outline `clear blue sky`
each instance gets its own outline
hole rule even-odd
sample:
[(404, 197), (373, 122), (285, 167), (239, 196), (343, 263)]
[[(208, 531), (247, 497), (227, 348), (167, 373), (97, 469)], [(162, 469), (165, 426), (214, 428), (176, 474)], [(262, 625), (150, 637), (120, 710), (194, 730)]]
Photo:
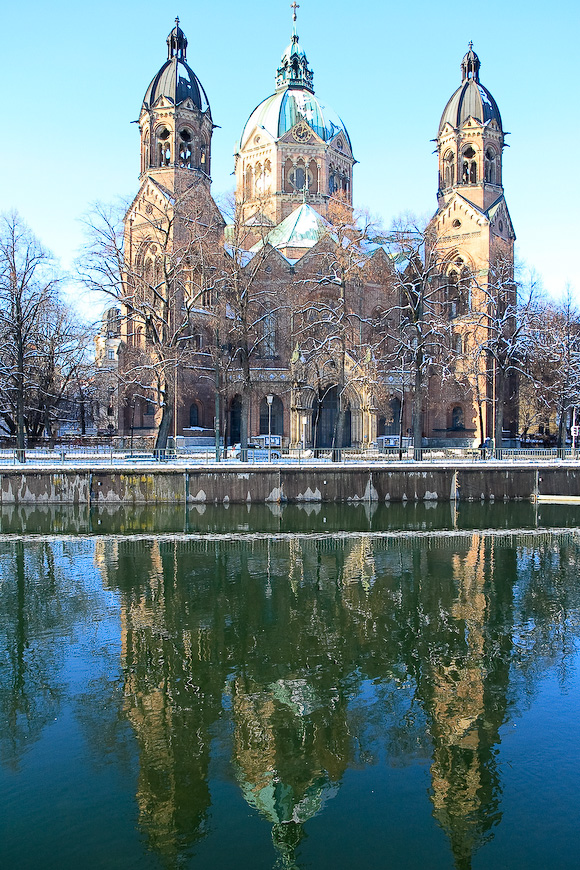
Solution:
[[(358, 162), (354, 178), (355, 202), (380, 216), (386, 224), (406, 210), (427, 217), (436, 207), (437, 166), (432, 143), (444, 105), (460, 81), (460, 62), (470, 39), (481, 60), (481, 80), (496, 98), (509, 137), (504, 159), (504, 189), (516, 231), (519, 257), (537, 270), (550, 293), (559, 296), (568, 280), (579, 298), (578, 262), (580, 219), (580, 173), (576, 151), (580, 130), (577, 92), (579, 8), (577, 0), (561, 0), (551, 3), (487, 0), (486, 4), (402, 3), (301, 0), (298, 16), (299, 39), (313, 69), (316, 93), (341, 116), (349, 131)], [(16, 208), (44, 243), (69, 267), (82, 240), (79, 218), (96, 199), (106, 202), (135, 193), (138, 184), (139, 140), (136, 120), (147, 85), (166, 58), (165, 40), (177, 13), (188, 40), (188, 61), (206, 89), (217, 129), (213, 138), (213, 191), (219, 195), (233, 188), (233, 146), (255, 105), (273, 91), (275, 70), (292, 31), (289, 0), (177, 2), (174, 8), (151, 0), (102, 0), (92, 5), (28, 0), (25, 6), (4, 4), (0, 49), (4, 102), (3, 132), (0, 138), (0, 211)]]

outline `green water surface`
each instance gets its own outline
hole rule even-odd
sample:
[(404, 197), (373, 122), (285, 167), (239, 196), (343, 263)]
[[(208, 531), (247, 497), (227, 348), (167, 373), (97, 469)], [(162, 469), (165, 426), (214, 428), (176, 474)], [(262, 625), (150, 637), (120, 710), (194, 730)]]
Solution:
[(580, 845), (576, 805), (580, 789), (579, 737), (580, 509), (524, 504), (504, 505), (293, 506), (99, 510), (43, 508), (4, 510), (0, 516), (0, 865), (13, 870), (96, 870), (100, 868), (201, 868), (211, 870), (414, 868), (577, 868)]

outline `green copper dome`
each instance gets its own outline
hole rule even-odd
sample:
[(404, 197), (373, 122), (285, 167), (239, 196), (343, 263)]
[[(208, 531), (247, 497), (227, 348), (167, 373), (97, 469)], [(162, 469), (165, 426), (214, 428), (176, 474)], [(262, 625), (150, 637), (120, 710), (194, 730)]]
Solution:
[(314, 95), (313, 86), (313, 73), (309, 68), (306, 56), (299, 44), (298, 37), (294, 31), (290, 44), (285, 51), (276, 75), (276, 92), (257, 106), (246, 123), (239, 144), (240, 149), (244, 148), (251, 134), (256, 127), (265, 129), (275, 140), (283, 136), (301, 120), (305, 121), (324, 142), (330, 142), (338, 133), (342, 132), (352, 150), (350, 138), (344, 124), (339, 116)]

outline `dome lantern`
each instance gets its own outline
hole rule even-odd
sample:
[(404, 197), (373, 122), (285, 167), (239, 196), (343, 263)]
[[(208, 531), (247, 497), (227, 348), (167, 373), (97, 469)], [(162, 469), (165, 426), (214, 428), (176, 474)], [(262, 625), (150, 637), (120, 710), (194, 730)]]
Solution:
[(289, 87), (306, 89), (313, 92), (313, 71), (309, 68), (306, 55), (300, 47), (296, 26), (296, 9), (300, 7), (295, 1), (290, 5), (293, 10), (293, 26), (291, 42), (283, 54), (276, 76), (276, 91), (283, 90)]
[(470, 41), (468, 51), (464, 57), (461, 64), (462, 78), (462, 82), (472, 79), (477, 83), (479, 83), (479, 76), (480, 62), (478, 56), (473, 50), (473, 42)]
[(186, 53), (188, 41), (183, 32), (179, 27), (179, 17), (176, 17), (175, 22), (175, 26), (168, 36), (166, 41), (168, 48), (168, 61), (175, 57), (181, 60), (186, 60)]

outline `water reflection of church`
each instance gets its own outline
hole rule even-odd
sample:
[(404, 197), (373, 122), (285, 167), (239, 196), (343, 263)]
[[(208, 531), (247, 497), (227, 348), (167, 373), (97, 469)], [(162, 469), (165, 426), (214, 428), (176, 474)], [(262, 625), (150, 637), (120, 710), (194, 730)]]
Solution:
[[(124, 712), (132, 726), (139, 746), (140, 768), (137, 796), (140, 826), (153, 850), (176, 868), (208, 829), (211, 806), (209, 771), (216, 722), (229, 722), (229, 768), (247, 804), (269, 823), (281, 867), (294, 867), (309, 819), (326, 810), (348, 768), (377, 762), (377, 755), (360, 747), (386, 745), (390, 759), (404, 765), (431, 756), (431, 811), (448, 836), (458, 869), (471, 867), (471, 856), (500, 817), (500, 787), (494, 754), (505, 713), (511, 647), (509, 594), (493, 587), (498, 570), (512, 577), (511, 551), (495, 547), (492, 540), (476, 533), (450, 546), (417, 547), (397, 540), (359, 536), (346, 540), (301, 538), (261, 541), (99, 541), (97, 558), (107, 584), (121, 593)], [(398, 723), (406, 717), (401, 703), (420, 704), (424, 716), (411, 739), (400, 732)], [(368, 722), (354, 714), (365, 685)], [(411, 693), (370, 691), (369, 686), (401, 688), (404, 682), (412, 687)]]

